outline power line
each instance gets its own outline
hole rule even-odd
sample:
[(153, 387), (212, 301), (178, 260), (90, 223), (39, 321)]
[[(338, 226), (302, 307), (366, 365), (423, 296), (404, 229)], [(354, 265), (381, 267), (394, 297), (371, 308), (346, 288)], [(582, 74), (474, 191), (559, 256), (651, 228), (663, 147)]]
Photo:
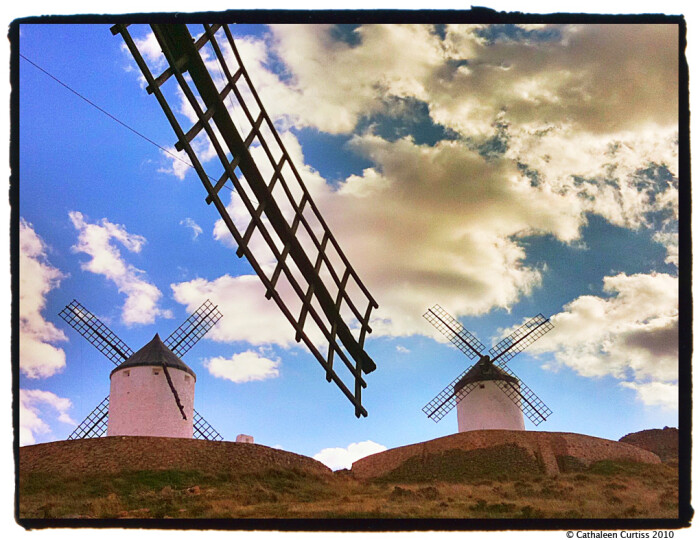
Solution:
[[(193, 165), (178, 156), (122, 121), (80, 93), (28, 58), (19, 52), (20, 57), (68, 90), (87, 103), (101, 112), (111, 119), (156, 147), (171, 157), (181, 162), (194, 169)], [(234, 191), (229, 185), (223, 185), (228, 189)], [(215, 180), (211, 176), (209, 180)]]

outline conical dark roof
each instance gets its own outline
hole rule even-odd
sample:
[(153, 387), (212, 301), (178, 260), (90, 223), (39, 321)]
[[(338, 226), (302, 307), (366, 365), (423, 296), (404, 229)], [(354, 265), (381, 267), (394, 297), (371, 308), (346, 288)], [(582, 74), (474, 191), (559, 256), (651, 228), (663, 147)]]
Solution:
[(454, 393), (456, 393), (469, 383), (491, 380), (502, 380), (514, 383), (519, 383), (518, 379), (508, 374), (498, 367), (492, 364), (487, 357), (483, 357), (454, 385)]
[(161, 341), (158, 333), (156, 333), (154, 338), (111, 372), (109, 376), (120, 370), (138, 366), (162, 366), (164, 363), (168, 368), (179, 369), (185, 371), (197, 379), (195, 373), (174, 353)]

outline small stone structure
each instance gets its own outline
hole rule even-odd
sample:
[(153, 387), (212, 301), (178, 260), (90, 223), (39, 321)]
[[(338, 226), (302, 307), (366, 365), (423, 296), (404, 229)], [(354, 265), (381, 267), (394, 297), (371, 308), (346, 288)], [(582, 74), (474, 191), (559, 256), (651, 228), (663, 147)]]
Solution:
[(238, 434), (236, 438), (235, 442), (240, 443), (250, 443), (250, 444), (254, 443), (254, 439), (253, 436), (248, 435), (244, 434)]
[(358, 478), (373, 478), (383, 476), (396, 469), (410, 459), (426, 459), (431, 456), (457, 450), (469, 451), (509, 445), (522, 448), (538, 462), (543, 472), (548, 475), (557, 475), (560, 471), (559, 462), (573, 461), (587, 466), (600, 460), (620, 460), (647, 463), (661, 463), (660, 457), (650, 452), (628, 444), (585, 435), (571, 433), (498, 430), (480, 430), (460, 433), (420, 443), (399, 447), (365, 457), (353, 463), (352, 468), (353, 475)]

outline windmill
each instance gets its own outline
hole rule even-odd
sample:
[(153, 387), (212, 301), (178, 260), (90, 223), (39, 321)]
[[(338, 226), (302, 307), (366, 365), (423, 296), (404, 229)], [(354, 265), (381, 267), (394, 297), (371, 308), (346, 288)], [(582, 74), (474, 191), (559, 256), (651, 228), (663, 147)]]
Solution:
[(423, 316), (440, 331), (445, 337), (471, 360), (478, 360), (475, 364), (468, 368), (457, 377), (421, 410), (436, 423), (456, 406), (458, 410), (458, 432), (482, 429), (501, 429), (524, 430), (523, 413), (535, 426), (545, 421), (552, 411), (505, 365), (516, 355), (553, 328), (551, 321), (540, 314), (528, 320), (520, 327), (489, 350), (489, 355), (482, 354), (486, 346), (436, 303)]
[(100, 320), (74, 299), (58, 315), (85, 338), (116, 366), (110, 374), (110, 393), (77, 427), (67, 439), (97, 438), (106, 435), (144, 435), (194, 438), (210, 440), (223, 440), (222, 436), (193, 408), (195, 374), (181, 359), (218, 321), (222, 316), (217, 307), (207, 300), (196, 310), (163, 342), (157, 333), (151, 341), (135, 353)]
[[(213, 204), (238, 246), (236, 255), (246, 258), (264, 286), (266, 299), (273, 300), (294, 329), (296, 341), (304, 343), (325, 371), (327, 382), (334, 382), (353, 405), (356, 417), (368, 415), (361, 402), (361, 392), (367, 385), (363, 377), (377, 367), (364, 348), (365, 336), (372, 331), (369, 323), (371, 310), (379, 307), (350, 264), (320, 213), (262, 103), (242, 62), (228, 25), (202, 24), (202, 34), (194, 38), (185, 24), (150, 24), (162, 54), (156, 61), (151, 50), (142, 50), (144, 41), (132, 39), (128, 25), (118, 24), (111, 28), (112, 34), (121, 36), (145, 79), (147, 92), (155, 96), (177, 138), (174, 149), (184, 152), (206, 190), (206, 204)], [(179, 102), (172, 107), (168, 100), (172, 95), (184, 97), (196, 120), (185, 119), (183, 126), (175, 113), (183, 108)], [(218, 194), (225, 187), (239, 198), (246, 212), (232, 212)], [(153, 75), (145, 57), (154, 65), (168, 65), (161, 73)], [(214, 150), (218, 160), (210, 159), (207, 148)]]

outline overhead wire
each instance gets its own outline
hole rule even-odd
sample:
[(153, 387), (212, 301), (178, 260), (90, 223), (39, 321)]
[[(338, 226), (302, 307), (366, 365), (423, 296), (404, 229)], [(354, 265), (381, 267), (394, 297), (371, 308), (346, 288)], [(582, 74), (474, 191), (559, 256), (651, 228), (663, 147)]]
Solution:
[[(181, 158), (166, 148), (132, 127), (92, 101), (48, 71), (31, 60), (21, 53), (18, 53), (20, 57), (27, 62), (62, 86), (75, 95), (96, 109), (114, 121), (151, 144), (156, 147), (169, 156), (183, 163), (194, 170), (194, 166), (191, 163)], [(224, 184), (225, 187), (231, 191), (235, 191), (229, 186)], [(210, 180), (215, 181), (217, 180), (207, 175)]]

